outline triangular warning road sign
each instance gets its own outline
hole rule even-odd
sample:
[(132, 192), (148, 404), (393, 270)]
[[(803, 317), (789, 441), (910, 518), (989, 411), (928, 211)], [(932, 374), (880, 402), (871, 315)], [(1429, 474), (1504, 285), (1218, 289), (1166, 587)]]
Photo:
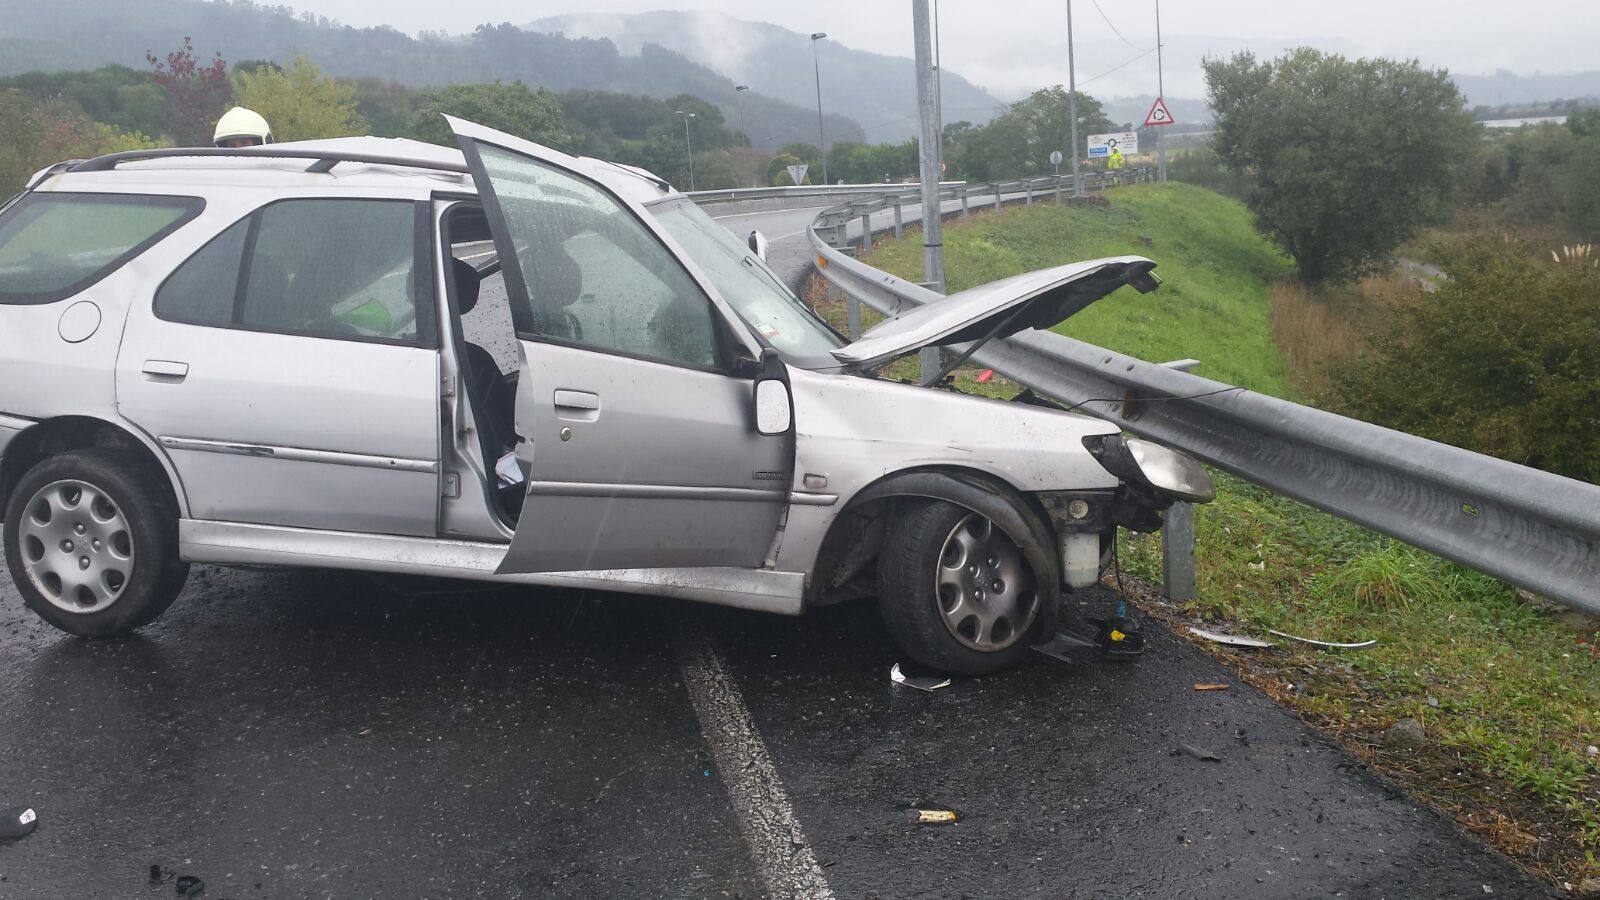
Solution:
[(1157, 96), (1144, 122), (1145, 127), (1170, 125), (1174, 123), (1174, 119), (1165, 105), (1163, 98)]

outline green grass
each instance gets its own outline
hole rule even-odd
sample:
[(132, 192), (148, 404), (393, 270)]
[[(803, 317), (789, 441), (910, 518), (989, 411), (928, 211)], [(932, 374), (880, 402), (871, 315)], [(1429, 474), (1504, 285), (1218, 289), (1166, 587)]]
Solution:
[[(1248, 211), (1237, 201), (1195, 186), (1172, 183), (1125, 187), (1108, 192), (1110, 208), (1059, 206), (1049, 203), (1007, 208), (1002, 214), (982, 213), (967, 224), (948, 223), (945, 232), (947, 282), (951, 293), (1017, 273), (1100, 257), (1134, 254), (1152, 258), (1165, 285), (1148, 296), (1125, 287), (1056, 327), (1062, 334), (1156, 362), (1191, 357), (1201, 360), (1200, 375), (1280, 396), (1287, 391), (1285, 371), (1268, 329), (1268, 286), (1293, 271), (1289, 260), (1253, 230)], [(923, 274), (920, 240), (884, 241), (867, 260), (874, 266), (918, 282)]]
[[(1564, 626), (1498, 582), (1231, 477), (1219, 476), (1218, 500), (1197, 512), (1199, 599), (1177, 612), (1262, 637), (1268, 628), (1337, 642), (1378, 638), (1376, 647), (1334, 652), (1283, 640), (1270, 652), (1224, 654), (1226, 661), (1454, 817), (1530, 868), (1556, 881), (1600, 872), (1600, 759), (1585, 749), (1600, 742), (1600, 635)], [(1278, 396), (1292, 393), (1268, 324), (1269, 284), (1293, 273), (1289, 261), (1255, 232), (1241, 203), (1201, 188), (1175, 183), (1109, 191), (1110, 207), (1019, 206), (945, 225), (946, 265), (951, 292), (1037, 268), (1104, 256), (1135, 253), (1153, 258), (1166, 284), (1150, 296), (1125, 288), (1057, 327), (1064, 334), (1157, 362), (1191, 356), (1202, 360), (1201, 375)], [(867, 262), (901, 276), (921, 280), (920, 237), (880, 243)], [(1380, 749), (1379, 736), (1392, 721), (1407, 716), (1423, 721), (1431, 742), (1420, 754), (1390, 754)], [(1141, 536), (1125, 543), (1124, 563), (1146, 584), (1159, 581), (1159, 540)], [(974, 385), (969, 371), (957, 377), (960, 387), (1005, 395), (1014, 385)], [(901, 362), (895, 372), (909, 377), (915, 364)]]

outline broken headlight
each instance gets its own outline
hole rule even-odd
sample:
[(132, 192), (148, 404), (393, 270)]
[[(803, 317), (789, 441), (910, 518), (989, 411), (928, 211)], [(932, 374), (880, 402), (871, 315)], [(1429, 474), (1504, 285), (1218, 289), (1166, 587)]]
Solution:
[(1083, 438), (1084, 445), (1105, 469), (1139, 492), (1149, 492), (1172, 501), (1206, 503), (1214, 499), (1214, 484), (1209, 472), (1189, 455), (1144, 440), (1117, 435), (1096, 435)]

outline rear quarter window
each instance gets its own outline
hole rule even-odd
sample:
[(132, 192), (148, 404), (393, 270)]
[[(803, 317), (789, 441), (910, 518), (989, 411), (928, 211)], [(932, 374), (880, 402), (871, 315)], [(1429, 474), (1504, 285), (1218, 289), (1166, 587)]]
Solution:
[(54, 302), (81, 292), (154, 245), (200, 212), (204, 201), (194, 197), (46, 192), (27, 194), (0, 215), (0, 304), (40, 304)]

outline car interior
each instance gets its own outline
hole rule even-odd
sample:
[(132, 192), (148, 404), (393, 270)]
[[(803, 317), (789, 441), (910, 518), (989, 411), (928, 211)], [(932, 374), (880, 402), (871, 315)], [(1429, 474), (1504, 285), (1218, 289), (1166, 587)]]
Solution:
[(449, 329), (462, 369), (462, 385), (474, 419), (484, 471), (491, 479), (495, 511), (509, 524), (514, 524), (521, 510), (522, 479), (511, 454), (520, 439), (515, 430), (515, 400), (520, 369), (516, 335), (499, 260), (481, 204), (464, 201), (451, 206), (444, 219), (444, 234), (449, 247), (447, 292), (453, 312)]

